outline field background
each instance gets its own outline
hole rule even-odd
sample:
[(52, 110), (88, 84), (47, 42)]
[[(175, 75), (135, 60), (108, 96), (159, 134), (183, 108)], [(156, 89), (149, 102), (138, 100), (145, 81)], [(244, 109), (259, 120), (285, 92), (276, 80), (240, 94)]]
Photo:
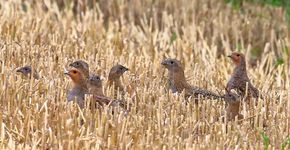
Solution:
[[(290, 45), (289, 32), (282, 8), (263, 5), (244, 3), (242, 9), (237, 9), (221, 0), (145, 0), (141, 1), (123, 0), (100, 0), (96, 3), (91, 1), (9, 0), (0, 0), (0, 7), (0, 110), (0, 149), (88, 149), (92, 148), (105, 149), (274, 149), (288, 148), (290, 142), (289, 136), (290, 116), (289, 87), (290, 83), (289, 52)], [(236, 121), (225, 123), (217, 119), (224, 112), (225, 104), (221, 101), (202, 100), (198, 107), (192, 103), (186, 105), (181, 98), (170, 93), (167, 89), (167, 71), (159, 64), (163, 59), (170, 57), (180, 59), (184, 65), (186, 77), (191, 84), (222, 93), (233, 69), (231, 61), (226, 57), (232, 51), (239, 51), (245, 54), (248, 62), (248, 73), (254, 85), (263, 93), (265, 100), (259, 102), (258, 106), (251, 110), (243, 106), (242, 114), (246, 117), (240, 124)], [(113, 115), (106, 110), (93, 112), (87, 109), (81, 111), (75, 105), (66, 103), (66, 95), (71, 80), (63, 74), (64, 69), (73, 61), (78, 59), (86, 60), (90, 65), (91, 71), (102, 76), (105, 84), (109, 69), (114, 65), (118, 63), (130, 68), (130, 72), (124, 74), (123, 83), (131, 87), (131, 91), (134, 95), (127, 94), (124, 99), (133, 104), (132, 110), (126, 117), (121, 110), (115, 110)], [(22, 79), (20, 75), (16, 73), (16, 69), (25, 65), (32, 65), (41, 75), (41, 80), (32, 80)], [(103, 88), (107, 96), (113, 97), (112, 89)]]

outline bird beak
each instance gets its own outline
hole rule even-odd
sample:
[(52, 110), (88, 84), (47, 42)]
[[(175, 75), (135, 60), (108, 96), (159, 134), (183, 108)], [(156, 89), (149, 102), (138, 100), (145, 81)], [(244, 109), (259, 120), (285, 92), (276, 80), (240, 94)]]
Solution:
[(16, 72), (20, 72), (21, 74), (22, 70), (21, 69), (17, 69)]
[(64, 73), (65, 75), (69, 75), (69, 71), (67, 70), (65, 70)]
[(232, 58), (232, 55), (228, 55), (227, 57)]
[(125, 71), (129, 71), (129, 69), (125, 67)]
[(161, 65), (165, 66), (167, 64), (165, 63), (167, 62), (163, 61), (162, 60)]

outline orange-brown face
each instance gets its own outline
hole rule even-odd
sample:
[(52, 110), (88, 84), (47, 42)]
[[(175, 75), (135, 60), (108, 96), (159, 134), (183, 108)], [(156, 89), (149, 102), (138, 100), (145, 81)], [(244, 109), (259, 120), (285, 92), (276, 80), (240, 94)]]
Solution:
[(85, 61), (81, 60), (78, 60), (68, 65), (72, 68), (73, 68), (77, 69), (83, 73), (88, 79), (89, 75), (89, 66)]
[(76, 69), (71, 69), (66, 72), (64, 73), (67, 75), (76, 83), (82, 82), (81, 81), (83, 77), (80, 71)]
[(230, 57), (236, 65), (240, 64), (240, 62), (244, 59), (244, 55), (242, 53), (234, 52), (232, 54), (227, 57)]

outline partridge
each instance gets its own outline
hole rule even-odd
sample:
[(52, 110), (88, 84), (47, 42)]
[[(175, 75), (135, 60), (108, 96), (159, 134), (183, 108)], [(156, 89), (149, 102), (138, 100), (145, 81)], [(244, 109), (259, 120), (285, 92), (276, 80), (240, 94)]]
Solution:
[(224, 100), (226, 103), (226, 107), (225, 111), (227, 118), (228, 121), (234, 120), (236, 116), (238, 116), (238, 120), (243, 119), (243, 115), (239, 114), (240, 110), (241, 97), (239, 95), (232, 92), (226, 90), (226, 94), (222, 96)]
[[(129, 69), (121, 65), (116, 65), (112, 67), (109, 73), (108, 80), (108, 86), (110, 87), (114, 86), (113, 87), (115, 91), (115, 94), (117, 94), (118, 90), (123, 96), (125, 92), (124, 90), (124, 86), (122, 84), (121, 79), (120, 79), (125, 72), (129, 70)], [(116, 98), (116, 95), (115, 96)]]
[(88, 81), (88, 83), (89, 93), (93, 95), (94, 100), (96, 100), (99, 104), (103, 106), (103, 105), (116, 106), (120, 106), (120, 107), (128, 110), (127, 104), (122, 100), (114, 99), (107, 97), (103, 94), (102, 87), (102, 81), (100, 77), (96, 75), (91, 75), (91, 76)]
[(76, 101), (80, 108), (84, 108), (84, 104), (85, 94), (86, 94), (88, 90), (86, 80), (84, 74), (77, 69), (76, 68), (72, 68), (67, 71), (64, 73), (70, 77), (73, 83), (73, 85), (72, 89), (68, 92), (67, 97), (68, 102), (70, 102), (76, 100)]
[(35, 70), (30, 66), (25, 66), (23, 67), (22, 67), (16, 70), (16, 72), (18, 72), (22, 74), (25, 78), (31, 78), (31, 73), (32, 75), (32, 77), (35, 79), (39, 79), (39, 76), (36, 70)]
[(232, 54), (227, 57), (230, 57), (235, 65), (235, 67), (230, 79), (227, 84), (226, 86), (226, 90), (229, 91), (230, 91), (233, 89), (237, 91), (239, 95), (244, 96), (242, 97), (247, 96), (245, 99), (247, 102), (251, 97), (258, 98), (259, 96), (259, 90), (253, 86), (247, 74), (247, 71), (245, 57), (242, 53), (234, 52)]
[(72, 62), (74, 63), (69, 64), (69, 66), (77, 69), (83, 73), (86, 79), (90, 78), (89, 77), (89, 67), (88, 63), (84, 62), (86, 61), (81, 60), (77, 60), (77, 61)]
[(197, 97), (202, 96), (206, 98), (214, 99), (218, 99), (222, 98), (221, 96), (205, 89), (199, 88), (200, 87), (191, 86), (186, 80), (183, 67), (182, 66), (181, 62), (175, 59), (172, 59), (168, 58), (170, 59), (165, 59), (161, 64), (168, 70), (169, 78), (169, 87), (173, 93), (182, 93), (184, 90), (186, 98), (192, 96), (195, 98), (199, 98)]

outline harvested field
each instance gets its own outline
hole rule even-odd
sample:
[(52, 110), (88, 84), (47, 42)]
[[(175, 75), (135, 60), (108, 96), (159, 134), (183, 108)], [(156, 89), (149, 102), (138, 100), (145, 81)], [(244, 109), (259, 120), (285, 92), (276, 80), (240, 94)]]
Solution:
[[(237, 10), (226, 4), (221, 0), (146, 0), (140, 1), (118, 0), (100, 0), (96, 3), (84, 0), (79, 2), (58, 0), (13, 0), (5, 1), (1, 0), (0, 5), (0, 111), (0, 149), (263, 149), (267, 148), (272, 149), (290, 148), (290, 87), (289, 50), (290, 46), (289, 31), (282, 9), (246, 3), (242, 10)], [(200, 99), (198, 106), (193, 102), (186, 103), (182, 94), (178, 95), (168, 90), (167, 71), (160, 63), (166, 58), (175, 58), (181, 61), (190, 84), (222, 94), (234, 68), (232, 61), (227, 56), (233, 51), (239, 51), (245, 54), (247, 63), (249, 77), (254, 85), (261, 91), (264, 98), (253, 109), (241, 102), (244, 119), (226, 122), (219, 119), (225, 110), (225, 102), (220, 100)], [(67, 102), (67, 93), (71, 82), (70, 78), (64, 75), (64, 69), (72, 62), (79, 59), (84, 60), (90, 65), (90, 71), (101, 76), (105, 86), (110, 68), (117, 63), (131, 69), (123, 75), (122, 82), (128, 89), (123, 99), (133, 106), (128, 114), (118, 108), (106, 107), (99, 111), (92, 111), (87, 108), (81, 110), (77, 105)], [(39, 73), (40, 79), (25, 79), (15, 70), (29, 64)], [(114, 90), (103, 86), (104, 93), (109, 97), (114, 97)], [(86, 100), (92, 99), (89, 95)]]

